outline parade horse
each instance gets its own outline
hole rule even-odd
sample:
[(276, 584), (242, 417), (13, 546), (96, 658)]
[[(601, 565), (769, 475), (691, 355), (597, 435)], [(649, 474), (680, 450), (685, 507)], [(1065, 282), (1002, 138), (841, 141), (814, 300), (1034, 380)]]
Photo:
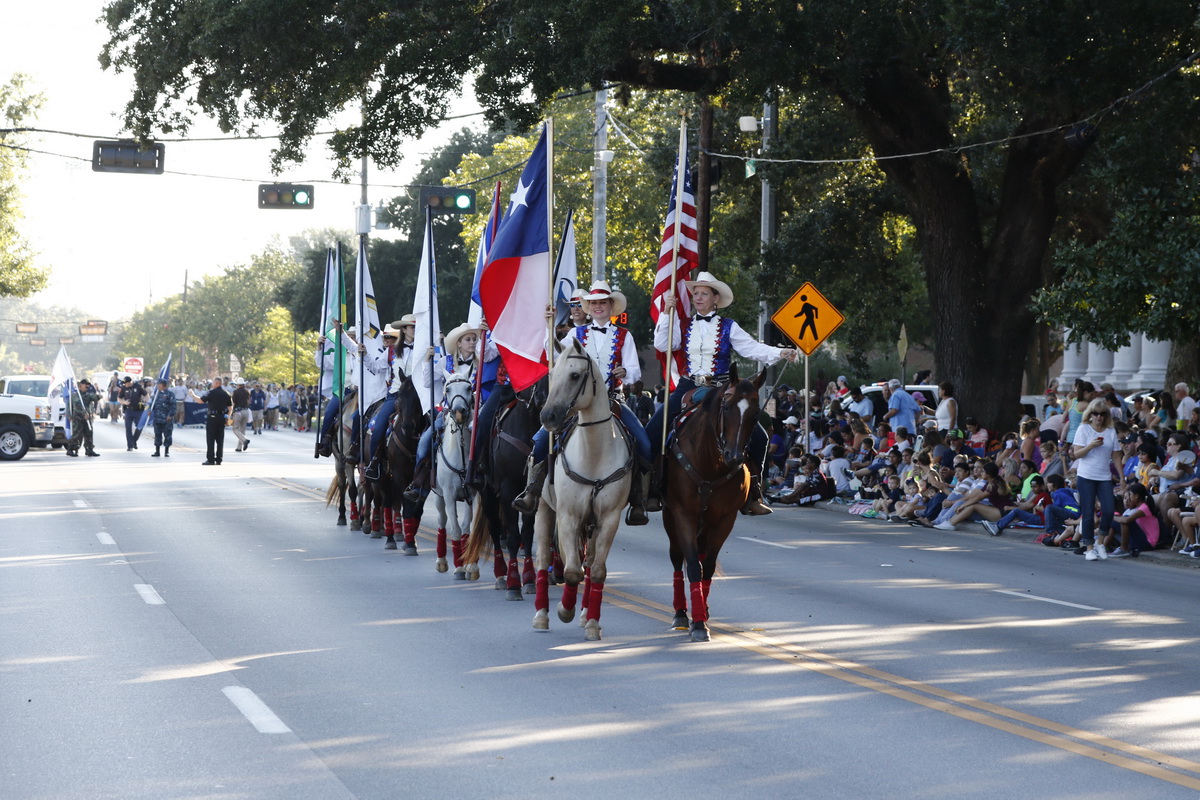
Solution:
[(731, 366), (729, 386), (700, 387), (690, 394), (691, 407), (685, 407), (678, 418), (666, 453), (663, 521), (670, 543), (670, 558), (673, 564), (674, 630), (690, 630), (682, 569), (686, 563), (692, 610), (690, 637), (693, 642), (708, 641), (708, 596), (719, 553), (749, 495), (750, 475), (745, 462), (745, 450), (760, 416), (759, 390), (765, 378), (765, 370), (751, 380), (738, 380), (736, 366)]
[(592, 641), (601, 639), (600, 619), (607, 560), (634, 477), (634, 444), (614, 415), (604, 379), (596, 362), (575, 338), (565, 347), (551, 374), (547, 399), (541, 414), (541, 423), (550, 433), (563, 432), (557, 452), (553, 453), (549, 477), (535, 516), (536, 558), (535, 629), (549, 629), (548, 569), (552, 555), (552, 539), (557, 531), (558, 550), (564, 562), (564, 588), (557, 615), (563, 623), (573, 620), (579, 583), (584, 583), (582, 603), (586, 611), (584, 623), (585, 639)]
[(419, 440), (428, 422), (411, 376), (405, 376), (397, 392), (394, 411), (386, 441), (379, 480), (371, 482), (382, 510), (383, 532), (386, 537), (385, 549), (397, 549), (396, 535), (400, 534), (403, 542), (401, 549), (405, 556), (418, 556), (415, 539), (425, 501), (414, 502), (404, 498), (403, 491), (412, 481), (416, 463), (416, 452)]
[[(463, 532), (470, 529), (473, 504), (467, 489), (467, 470), (469, 466), (470, 428), (474, 398), (472, 380), (462, 376), (455, 376), (446, 382), (444, 390), (443, 416), (444, 426), (432, 452), (434, 476), (433, 492), (439, 521), (437, 535), (437, 559), (435, 567), (438, 572), (447, 572), (447, 534), (453, 551), (454, 576), (456, 580), (466, 580), (466, 572), (463, 561)], [(466, 506), (461, 517), (459, 512), (460, 503)]]
[[(516, 394), (512, 401), (498, 411), (489, 442), (478, 442), (476, 446), (488, 448), (488, 464), (480, 497), (480, 508), (474, 520), (465, 551), (470, 580), (478, 579), (478, 562), (486, 538), (490, 535), (494, 550), (494, 569), (497, 589), (506, 590), (506, 600), (524, 600), (522, 591), (534, 594), (533, 539), (534, 515), (520, 514), (511, 504), (525, 487), (525, 465), (532, 448), (532, 438), (541, 426), (539, 416), (546, 397), (547, 378), (542, 379)], [(524, 549), (524, 565), (518, 569), (518, 551)]]
[(338, 507), (337, 526), (347, 525), (346, 504), (347, 493), (350, 498), (350, 522), (351, 530), (361, 530), (360, 508), (358, 503), (359, 495), (355, 472), (358, 456), (343, 451), (350, 450), (353, 414), (356, 406), (355, 401), (357, 391), (355, 387), (347, 387), (344, 396), (337, 422), (341, 430), (335, 429), (332, 439), (332, 455), (335, 467), (335, 473), (326, 495), (326, 507), (332, 506), (336, 499)]

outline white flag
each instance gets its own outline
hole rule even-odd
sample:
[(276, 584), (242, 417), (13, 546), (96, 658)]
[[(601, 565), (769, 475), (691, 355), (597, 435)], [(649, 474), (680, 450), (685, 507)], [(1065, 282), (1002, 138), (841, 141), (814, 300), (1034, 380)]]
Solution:
[[(365, 346), (364, 360), (372, 363), (382, 357), (386, 349), (381, 336), (382, 331), (372, 282), (367, 262), (365, 241), (360, 239), (356, 271), (356, 324), (359, 342)], [(360, 416), (365, 415), (365, 411), (371, 404), (385, 396), (387, 389), (387, 377), (385, 373), (375, 374), (359, 365), (360, 375), (356, 376), (360, 384), (359, 403)]]
[[(432, 213), (427, 209), (423, 248), (413, 306), (413, 313), (416, 319), (414, 338), (414, 350), (417, 355), (414, 359), (414, 379), (424, 412), (428, 412), (432, 406), (441, 396), (443, 388), (440, 339), (441, 330), (437, 299), (436, 265), (433, 250)], [(417, 364), (424, 363), (420, 360), (427, 348), (431, 346), (435, 348), (431, 372), (434, 386), (428, 390), (420, 380)]]
[(566, 324), (570, 321), (570, 300), (578, 287), (575, 237), (573, 219), (573, 209), (569, 209), (567, 215), (555, 269), (554, 280), (555, 326)]
[[(60, 401), (65, 406), (71, 393), (77, 391), (74, 371), (64, 345), (60, 347), (51, 372), (47, 396), (47, 402), (50, 407), (52, 418), (57, 420)], [(64, 427), (67, 437), (71, 435), (69, 415), (65, 415)]]

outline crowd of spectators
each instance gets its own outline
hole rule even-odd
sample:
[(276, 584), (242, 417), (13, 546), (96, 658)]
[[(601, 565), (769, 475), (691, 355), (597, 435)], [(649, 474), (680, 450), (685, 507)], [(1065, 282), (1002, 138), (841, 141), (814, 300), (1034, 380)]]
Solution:
[[(311, 431), (317, 410), (319, 397), (317, 387), (301, 384), (285, 385), (246, 379), (245, 385), (249, 391), (252, 428), (255, 434), (289, 428), (299, 432)], [(175, 424), (181, 426), (189, 424), (185, 403), (195, 403), (195, 395), (203, 394), (209, 387), (210, 381), (184, 375), (176, 375), (168, 389), (175, 399), (176, 407)], [(120, 401), (121, 382), (115, 380), (110, 392), (111, 398), (104, 407), (95, 410), (114, 424), (119, 424), (122, 418), (123, 406)], [(149, 396), (153, 391), (151, 378), (143, 378), (139, 383)], [(235, 381), (227, 376), (222, 379), (225, 385), (233, 386)], [(203, 418), (190, 422), (196, 426), (204, 426)]]
[(975, 523), (995, 537), (1016, 526), (1036, 529), (1036, 541), (1096, 560), (1134, 556), (1151, 549), (1169, 549), (1200, 560), (1197, 444), (1200, 439), (1200, 407), (1182, 382), (1171, 391), (1141, 394), (1127, 403), (1106, 384), (1098, 388), (1082, 379), (1062, 393), (1052, 384), (1039, 410), (1023, 415), (1014, 431), (992, 431), (960, 411), (951, 383), (939, 384), (936, 398), (905, 390), (897, 379), (882, 387), (887, 410), (880, 414), (861, 389), (842, 378), (807, 403), (801, 393), (786, 386), (777, 387), (770, 405), (769, 500), (776, 505), (810, 505), (824, 501), (848, 505), (851, 514), (947, 531), (965, 529)]

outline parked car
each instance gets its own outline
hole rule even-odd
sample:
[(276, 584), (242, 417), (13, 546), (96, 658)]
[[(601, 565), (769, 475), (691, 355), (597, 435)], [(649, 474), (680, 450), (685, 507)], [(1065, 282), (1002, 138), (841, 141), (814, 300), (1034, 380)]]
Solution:
[(55, 424), (50, 405), (46, 402), (45, 389), (48, 385), (48, 377), (40, 395), (34, 394), (37, 385), (25, 382), (38, 376), (17, 375), (0, 377), (0, 460), (9, 461), (23, 458), (31, 446), (38, 444), (49, 446), (55, 440)]

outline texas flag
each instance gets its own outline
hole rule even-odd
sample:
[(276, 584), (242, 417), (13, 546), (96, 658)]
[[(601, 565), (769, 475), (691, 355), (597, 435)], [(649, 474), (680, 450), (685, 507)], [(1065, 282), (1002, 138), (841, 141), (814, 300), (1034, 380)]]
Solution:
[(550, 248), (548, 213), (547, 157), (548, 151), (547, 132), (545, 127), (510, 199), (508, 211), (497, 232), (479, 281), (480, 301), (494, 341), (503, 359), (515, 391), (520, 391), (537, 382), (547, 371), (545, 348), (548, 333), (544, 310), (549, 300), (550, 264)]

